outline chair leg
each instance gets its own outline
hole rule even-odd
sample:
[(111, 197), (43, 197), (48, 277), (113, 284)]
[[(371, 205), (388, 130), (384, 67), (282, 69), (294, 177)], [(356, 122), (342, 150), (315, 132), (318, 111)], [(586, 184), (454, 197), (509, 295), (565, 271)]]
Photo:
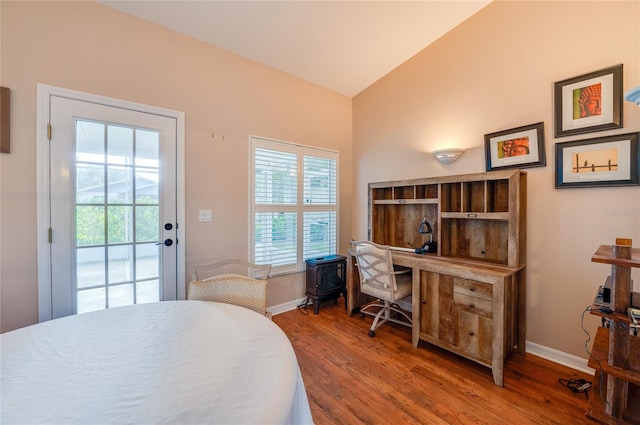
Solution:
[(378, 312), (375, 317), (368, 333), (369, 337), (375, 337), (375, 331), (390, 319), (390, 311), (391, 307), (389, 302), (385, 301), (383, 306)]

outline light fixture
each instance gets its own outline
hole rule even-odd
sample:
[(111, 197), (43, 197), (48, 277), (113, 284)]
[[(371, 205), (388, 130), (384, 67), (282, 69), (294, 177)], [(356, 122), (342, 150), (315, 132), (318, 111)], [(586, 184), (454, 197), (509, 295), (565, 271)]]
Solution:
[(457, 148), (453, 148), (449, 149), (442, 149), (434, 151), (433, 154), (440, 162), (444, 164), (448, 164), (453, 162), (457, 160), (465, 151), (465, 149)]
[(625, 100), (632, 102), (639, 106), (640, 106), (640, 86), (631, 90), (625, 94)]

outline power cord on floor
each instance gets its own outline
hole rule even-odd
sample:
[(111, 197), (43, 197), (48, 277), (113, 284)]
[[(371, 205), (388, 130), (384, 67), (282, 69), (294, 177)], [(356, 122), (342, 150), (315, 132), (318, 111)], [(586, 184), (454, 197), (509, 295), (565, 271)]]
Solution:
[[(585, 314), (591, 310), (591, 306), (589, 306), (582, 312), (580, 325), (583, 332), (588, 336), (584, 344), (585, 350), (591, 359), (592, 357), (596, 362), (600, 371), (599, 378), (599, 384), (598, 389), (599, 395), (608, 407), (608, 408), (612, 408), (602, 391), (604, 383), (604, 378), (605, 374), (603, 372), (602, 366), (600, 362), (597, 358), (593, 356), (591, 352), (588, 348), (588, 344), (591, 339), (589, 332), (585, 329), (584, 324), (584, 318)], [(607, 316), (603, 316), (603, 324), (606, 317)], [(588, 393), (587, 396), (588, 399)]]
[(565, 386), (575, 393), (584, 393), (586, 398), (589, 399), (588, 393), (592, 386), (592, 383), (583, 379), (558, 379), (559, 383)]
[(308, 312), (307, 307), (311, 302), (311, 301), (309, 297), (306, 297), (304, 301), (302, 301), (301, 305), (300, 303), (297, 307), (300, 312), (306, 315), (309, 315), (309, 310)]

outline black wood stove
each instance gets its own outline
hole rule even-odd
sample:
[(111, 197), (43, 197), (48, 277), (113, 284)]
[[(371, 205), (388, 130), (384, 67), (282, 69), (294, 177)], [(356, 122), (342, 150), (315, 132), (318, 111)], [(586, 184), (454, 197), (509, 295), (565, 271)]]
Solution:
[(308, 299), (313, 300), (314, 310), (314, 315), (319, 313), (320, 302), (330, 299), (337, 299), (343, 293), (346, 301), (346, 257), (338, 255), (324, 256), (326, 257), (313, 258), (305, 260), (306, 264), (306, 295)]

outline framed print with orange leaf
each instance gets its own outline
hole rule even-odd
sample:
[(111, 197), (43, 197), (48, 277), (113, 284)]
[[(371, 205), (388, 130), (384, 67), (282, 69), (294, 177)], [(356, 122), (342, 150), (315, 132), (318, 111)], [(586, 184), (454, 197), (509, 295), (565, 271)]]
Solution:
[(544, 122), (538, 123), (501, 131), (484, 135), (485, 145), (486, 171), (505, 168), (522, 168), (542, 166), (546, 165), (545, 145), (544, 136)]
[(556, 188), (589, 187), (603, 187), (633, 185), (640, 185), (639, 175), (640, 153), (638, 147), (640, 133), (630, 133), (618, 135), (560, 143), (556, 143)]
[(608, 129), (619, 128), (623, 127), (622, 88), (623, 64), (554, 83), (554, 95), (555, 137), (561, 137), (599, 131)]

